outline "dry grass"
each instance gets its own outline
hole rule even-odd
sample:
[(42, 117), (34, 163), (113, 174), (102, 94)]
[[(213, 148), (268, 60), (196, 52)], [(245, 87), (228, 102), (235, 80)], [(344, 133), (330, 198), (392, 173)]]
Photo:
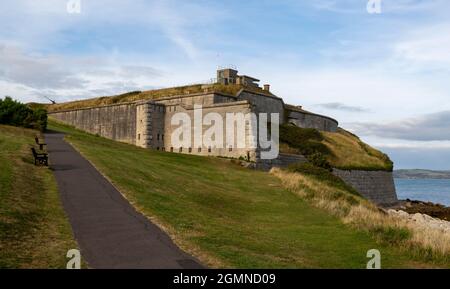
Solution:
[(347, 170), (351, 170), (355, 169), (362, 170), (369, 170), (392, 171), (393, 167), (393, 163), (388, 156), (364, 143), (355, 135), (340, 128), (335, 132), (328, 132), (311, 129), (300, 128), (288, 125), (282, 125), (280, 131), (280, 152), (284, 153), (299, 154), (309, 154), (310, 157), (314, 152), (321, 154), (331, 167)]
[(326, 145), (333, 154), (327, 159), (333, 167), (345, 169), (359, 168), (387, 170), (392, 170), (392, 163), (386, 155), (364, 143), (356, 136), (340, 128), (337, 133), (325, 132), (321, 132), (325, 139), (321, 142)]
[(344, 223), (356, 228), (366, 231), (372, 234), (381, 242), (387, 242), (393, 245), (398, 246), (416, 253), (419, 257), (423, 257), (448, 262), (450, 257), (450, 234), (441, 230), (418, 224), (412, 221), (406, 220), (399, 217), (390, 215), (363, 198), (351, 194), (342, 189), (325, 184), (321, 181), (313, 177), (274, 168), (271, 173), (279, 178), (285, 187), (302, 198), (308, 200), (312, 205), (325, 210), (334, 215), (339, 217)]
[[(133, 102), (133, 101), (157, 99), (179, 95), (192, 94), (204, 92), (217, 92), (232, 95), (236, 95), (245, 86), (239, 85), (231, 85), (213, 84), (209, 85), (195, 84), (197, 85), (192, 85), (143, 91), (138, 91), (130, 92), (114, 96), (107, 96), (82, 100), (55, 104), (47, 105), (47, 110), (51, 112), (54, 111), (67, 110), (108, 105), (119, 103)], [(271, 95), (271, 93), (259, 88), (245, 87), (245, 89), (259, 93)]]

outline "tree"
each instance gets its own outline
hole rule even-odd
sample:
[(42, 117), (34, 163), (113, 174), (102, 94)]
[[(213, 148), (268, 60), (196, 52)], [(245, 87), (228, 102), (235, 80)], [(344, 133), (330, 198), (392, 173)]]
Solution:
[(47, 123), (47, 113), (45, 109), (40, 108), (32, 109), (26, 105), (14, 100), (11, 97), (7, 96), (3, 99), (0, 99), (0, 124), (5, 124), (24, 127), (37, 129), (43, 131), (46, 129)]

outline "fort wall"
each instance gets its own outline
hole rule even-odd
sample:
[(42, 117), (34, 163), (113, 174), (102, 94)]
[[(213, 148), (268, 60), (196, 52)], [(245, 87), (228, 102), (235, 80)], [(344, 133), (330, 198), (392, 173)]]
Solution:
[[(223, 120), (222, 127), (223, 133), (223, 146), (205, 145), (194, 147), (194, 129), (192, 125), (191, 136), (191, 146), (181, 147), (172, 144), (171, 136), (174, 129), (179, 127), (171, 125), (172, 117), (175, 113), (184, 112), (190, 117), (193, 125), (194, 117), (194, 103), (197, 104), (200, 96), (177, 98), (172, 97), (158, 101), (146, 101), (72, 110), (53, 112), (48, 114), (57, 120), (82, 130), (108, 138), (136, 145), (145, 148), (152, 148), (158, 150), (206, 156), (220, 156), (234, 158), (244, 158), (252, 161), (256, 161), (256, 148), (249, 147), (250, 142), (257, 132), (257, 128), (252, 126), (251, 122), (244, 122), (244, 127), (246, 142), (246, 148), (237, 147), (238, 131), (242, 126), (238, 128), (236, 123), (234, 130), (234, 144), (226, 144), (226, 122), (227, 114), (241, 113), (245, 115), (253, 112), (254, 106), (247, 101), (237, 101), (233, 98), (234, 102), (229, 101), (231, 97), (223, 95), (207, 94), (202, 109), (203, 117), (209, 113), (217, 113)], [(212, 125), (202, 125), (202, 134), (203, 136)]]
[(256, 163), (256, 169), (267, 171), (274, 167), (278, 167), (283, 168), (295, 163), (303, 163), (307, 162), (307, 160), (304, 156), (300, 155), (286, 154), (280, 153), (278, 157), (275, 159), (269, 159), (265, 160), (261, 159), (258, 159)]
[(372, 171), (350, 170), (344, 170), (334, 169), (333, 174), (341, 178), (345, 182), (356, 190), (364, 197), (372, 201), (377, 204), (393, 204), (398, 201), (392, 172), (382, 171)]
[(156, 99), (154, 101), (157, 103), (168, 105), (176, 105), (180, 104), (185, 105), (192, 105), (196, 104), (205, 105), (211, 105), (217, 103), (233, 102), (237, 100), (237, 97), (231, 95), (227, 95), (219, 93), (198, 93), (194, 94), (174, 96)]
[(338, 122), (331, 118), (301, 110), (291, 110), (287, 109), (287, 122), (292, 123), (299, 127), (304, 128), (314, 128), (318, 130), (332, 132), (336, 132), (338, 127)]
[(256, 106), (255, 111), (257, 113), (279, 113), (280, 123), (283, 123), (284, 119), (284, 103), (282, 99), (274, 96), (270, 96), (247, 91), (243, 90), (238, 95), (238, 99), (242, 100), (246, 100)]
[(136, 103), (127, 103), (125, 104), (110, 105), (100, 107), (88, 108), (66, 111), (61, 111), (49, 113), (49, 115), (57, 120), (75, 127), (82, 130), (108, 138), (115, 140), (132, 144), (136, 144)]
[[(194, 125), (192, 125), (191, 134), (191, 141), (192, 147), (178, 147), (172, 143), (171, 136), (173, 132), (178, 126), (172, 127), (171, 123), (172, 117), (175, 113), (182, 112), (186, 113), (191, 119), (193, 124), (194, 118), (194, 106), (179, 105), (166, 107), (165, 120), (164, 118), (165, 128), (165, 133), (167, 136), (164, 140), (164, 150), (173, 152), (191, 154), (206, 156), (221, 156), (233, 158), (243, 158), (255, 161), (256, 159), (256, 148), (252, 148), (248, 147), (251, 138), (256, 134), (257, 128), (253, 127), (250, 122), (244, 122), (244, 127), (247, 148), (241, 148), (237, 147), (237, 142), (238, 136), (237, 131), (238, 127), (235, 124), (234, 137), (235, 142), (230, 149), (230, 146), (226, 142), (226, 122), (227, 114), (232, 114), (237, 113), (248, 114), (252, 112), (252, 105), (246, 101), (236, 101), (238, 102), (226, 103), (218, 103), (201, 107), (202, 111), (203, 117), (209, 113), (215, 113), (219, 115), (223, 121), (222, 126), (223, 133), (221, 137), (223, 146), (219, 147), (209, 146), (205, 144), (196, 147), (194, 137)], [(207, 130), (213, 125), (202, 125), (202, 135), (206, 135)], [(214, 136), (214, 141), (218, 136)]]
[(144, 102), (136, 105), (136, 145), (145, 148), (156, 148), (163, 147), (165, 125), (164, 120), (165, 110), (165, 106), (151, 102)]

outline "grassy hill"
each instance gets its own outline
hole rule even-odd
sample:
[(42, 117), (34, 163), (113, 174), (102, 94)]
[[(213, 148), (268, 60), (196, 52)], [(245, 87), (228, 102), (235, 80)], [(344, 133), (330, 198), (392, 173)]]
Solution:
[(324, 132), (313, 129), (306, 129), (287, 124), (280, 127), (280, 151), (285, 153), (302, 154), (314, 158), (310, 161), (316, 161), (318, 155), (330, 166), (335, 168), (344, 169), (373, 170), (392, 171), (393, 167), (393, 163), (388, 156), (364, 143), (355, 135), (343, 129), (339, 128), (337, 132)]
[(168, 232), (178, 245), (211, 267), (258, 268), (364, 268), (368, 260), (365, 253), (374, 247), (382, 252), (382, 268), (435, 267), (449, 267), (450, 260), (445, 257), (424, 256), (404, 245), (411, 236), (408, 230), (378, 226), (374, 219), (366, 218), (376, 224), (368, 229), (360, 224), (343, 220), (344, 214), (338, 210), (332, 214), (325, 204), (332, 204), (356, 215), (356, 208), (369, 207), (376, 211), (368, 202), (332, 182), (325, 183), (312, 175), (291, 173), (303, 179), (297, 179), (281, 172), (269, 173), (242, 168), (229, 160), (155, 151), (117, 142), (82, 132), (66, 125), (50, 122), (50, 129), (67, 132), (66, 139), (101, 171), (125, 196), (135, 207)]
[(394, 165), (387, 155), (363, 142), (355, 135), (343, 129), (339, 128), (337, 133), (325, 132), (321, 132), (324, 137), (323, 143), (328, 147), (331, 153), (328, 159), (333, 167), (344, 169), (356, 169), (392, 171)]
[(46, 167), (40, 167), (34, 166), (30, 148), (38, 131), (4, 125), (0, 125), (0, 268), (66, 268), (66, 254), (69, 249), (78, 248), (73, 238), (71, 228), (61, 205), (55, 180), (51, 171)]

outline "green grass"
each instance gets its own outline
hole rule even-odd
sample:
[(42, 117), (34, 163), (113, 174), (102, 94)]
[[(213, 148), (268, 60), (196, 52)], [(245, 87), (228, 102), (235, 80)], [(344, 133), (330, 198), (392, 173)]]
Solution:
[(291, 164), (288, 168), (288, 170), (294, 172), (314, 177), (315, 178), (323, 183), (334, 187), (334, 188), (348, 192), (350, 194), (360, 196), (360, 195), (354, 188), (347, 184), (341, 179), (333, 174), (329, 171), (325, 169), (314, 165), (308, 162), (304, 163), (297, 163)]
[(34, 130), (19, 128), (10, 126), (0, 125), (0, 268), (65, 268), (67, 260), (65, 255), (69, 249), (78, 247), (73, 238), (71, 228), (62, 207), (53, 174), (48, 168), (34, 166), (30, 148), (34, 141), (34, 136), (39, 133)]
[(357, 136), (343, 129), (339, 128), (337, 133), (325, 132), (321, 132), (325, 139), (322, 143), (326, 145), (331, 152), (329, 159), (328, 159), (332, 166), (337, 168), (350, 170), (354, 169), (365, 170), (370, 170), (393, 171), (393, 163), (388, 156), (380, 151), (375, 149), (361, 141)]
[(338, 169), (351, 170), (392, 171), (394, 165), (387, 155), (371, 147), (363, 142), (355, 135), (349, 132), (339, 128), (337, 132), (325, 132), (310, 128), (300, 128), (290, 124), (280, 125), (280, 151), (285, 153), (302, 154), (306, 156), (313, 164), (327, 168), (333, 167)]
[(50, 129), (67, 132), (66, 139), (89, 160), (142, 212), (166, 230), (178, 245), (212, 267), (255, 268), (365, 268), (367, 261), (366, 254), (369, 249), (376, 248), (382, 252), (382, 268), (403, 267), (430, 267), (434, 265), (424, 260), (416, 259), (400, 249), (375, 240), (369, 233), (357, 230), (345, 225), (337, 218), (320, 209), (311, 206), (297, 195), (283, 188), (279, 179), (267, 173), (242, 168), (224, 159), (161, 152), (140, 148), (78, 131), (68, 126), (50, 122)]

